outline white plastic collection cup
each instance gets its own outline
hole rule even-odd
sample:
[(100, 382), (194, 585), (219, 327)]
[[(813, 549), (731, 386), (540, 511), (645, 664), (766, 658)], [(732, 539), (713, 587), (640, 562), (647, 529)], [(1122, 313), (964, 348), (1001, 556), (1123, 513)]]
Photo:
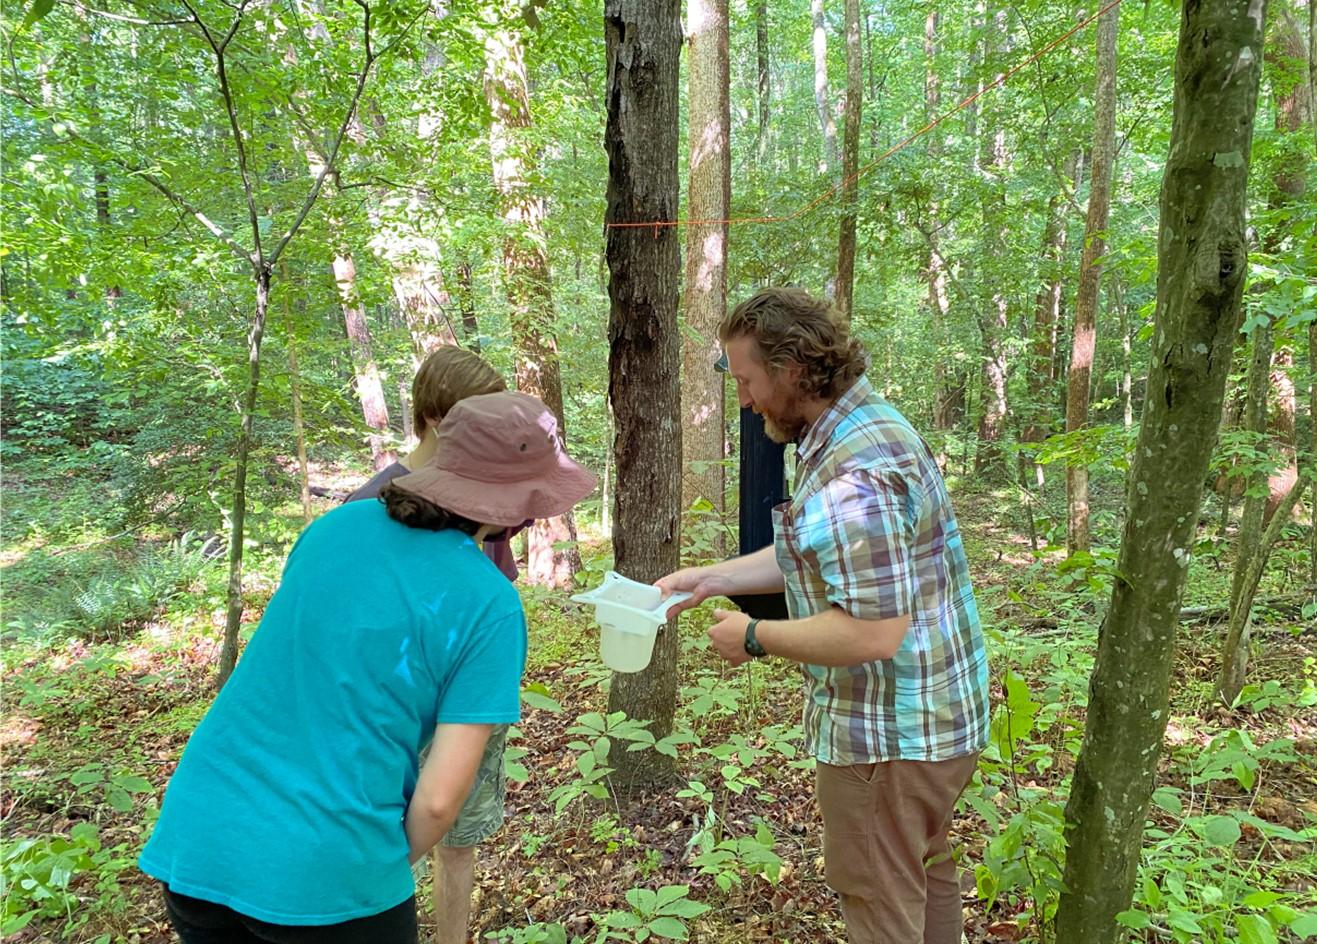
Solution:
[(573, 595), (571, 600), (594, 605), (595, 617), (601, 628), (600, 651), (602, 661), (614, 671), (629, 673), (642, 671), (651, 660), (658, 628), (667, 621), (666, 611), (675, 604), (691, 597), (691, 593), (679, 592), (664, 596), (658, 587), (628, 579), (613, 571), (608, 571), (599, 587), (589, 592)]

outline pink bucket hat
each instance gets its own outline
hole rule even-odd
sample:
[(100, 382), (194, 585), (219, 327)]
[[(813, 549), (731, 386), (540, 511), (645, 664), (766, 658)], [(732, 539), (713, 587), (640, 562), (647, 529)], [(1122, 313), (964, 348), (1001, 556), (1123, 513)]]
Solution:
[(453, 406), (437, 428), (437, 453), (424, 467), (392, 481), (394, 485), (475, 522), (511, 527), (530, 519), (548, 518), (563, 514), (595, 488), (597, 477), (572, 460), (560, 446), (555, 416), (540, 399), (522, 392), (502, 392), (466, 397)]

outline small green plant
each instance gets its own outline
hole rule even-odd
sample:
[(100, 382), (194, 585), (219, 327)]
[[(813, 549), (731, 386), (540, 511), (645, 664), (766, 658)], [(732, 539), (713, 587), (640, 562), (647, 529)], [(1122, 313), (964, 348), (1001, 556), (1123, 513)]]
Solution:
[(710, 875), (721, 890), (727, 894), (734, 887), (741, 885), (744, 877), (762, 876), (771, 884), (776, 884), (781, 874), (782, 860), (775, 851), (775, 837), (763, 819), (756, 821), (754, 834), (732, 838), (718, 839), (715, 825), (706, 817), (705, 824), (690, 841), (695, 854), (689, 862), (700, 870), (700, 874)]
[(710, 910), (710, 906), (690, 899), (688, 885), (663, 886), (656, 891), (643, 888), (631, 888), (625, 896), (631, 910), (615, 910), (599, 919), (600, 929), (594, 944), (602, 944), (607, 941), (620, 941), (641, 944), (653, 937), (684, 941), (689, 939), (688, 921)]
[(58, 835), (25, 839), (7, 844), (0, 856), (3, 906), (0, 910), (0, 934), (7, 936), (15, 933), (37, 918), (65, 919), (65, 934), (86, 921), (89, 909), (70, 886), (82, 875), (94, 875), (98, 910), (114, 910), (123, 907), (125, 897), (119, 887), (119, 875), (133, 864), (126, 845), (103, 849), (96, 826), (86, 822), (75, 825), (67, 836)]
[(629, 741), (628, 752), (656, 747), (655, 738), (646, 728), (648, 723), (628, 719), (625, 712), (617, 711), (605, 716), (598, 712), (590, 712), (580, 716), (575, 724), (568, 728), (568, 733), (580, 736), (567, 744), (570, 748), (580, 752), (576, 759), (577, 776), (566, 783), (560, 785), (551, 792), (549, 799), (554, 804), (557, 815), (584, 796), (603, 800), (611, 795), (606, 779), (613, 769), (607, 764), (615, 740)]
[(146, 779), (136, 775), (124, 773), (111, 774), (103, 764), (94, 762), (86, 764), (68, 775), (69, 782), (75, 789), (77, 796), (96, 806), (102, 801), (116, 811), (123, 813), (130, 812), (133, 808), (132, 795), (137, 794), (152, 794), (155, 787)]

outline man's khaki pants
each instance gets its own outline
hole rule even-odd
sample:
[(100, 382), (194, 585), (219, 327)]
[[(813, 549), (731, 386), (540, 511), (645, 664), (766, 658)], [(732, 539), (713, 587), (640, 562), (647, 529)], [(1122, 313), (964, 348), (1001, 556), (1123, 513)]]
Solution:
[(978, 761), (978, 753), (944, 761), (926, 762), (901, 760), (849, 766), (817, 764), (816, 793), (824, 821), (824, 850), (826, 881), (839, 894), (850, 944), (961, 944), (963, 924), (957, 868), (946, 840), (956, 801), (972, 777)]

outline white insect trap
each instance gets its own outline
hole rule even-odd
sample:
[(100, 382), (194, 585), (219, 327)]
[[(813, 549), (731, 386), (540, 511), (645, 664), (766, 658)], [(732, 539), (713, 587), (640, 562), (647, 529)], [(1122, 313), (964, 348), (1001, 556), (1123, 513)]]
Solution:
[(643, 670), (651, 660), (658, 628), (667, 621), (666, 613), (671, 606), (693, 596), (686, 592), (673, 593), (665, 597), (658, 587), (626, 578), (613, 571), (607, 571), (602, 583), (594, 590), (571, 596), (572, 601), (594, 605), (595, 617), (601, 628), (600, 653), (605, 665), (617, 672), (631, 673)]

